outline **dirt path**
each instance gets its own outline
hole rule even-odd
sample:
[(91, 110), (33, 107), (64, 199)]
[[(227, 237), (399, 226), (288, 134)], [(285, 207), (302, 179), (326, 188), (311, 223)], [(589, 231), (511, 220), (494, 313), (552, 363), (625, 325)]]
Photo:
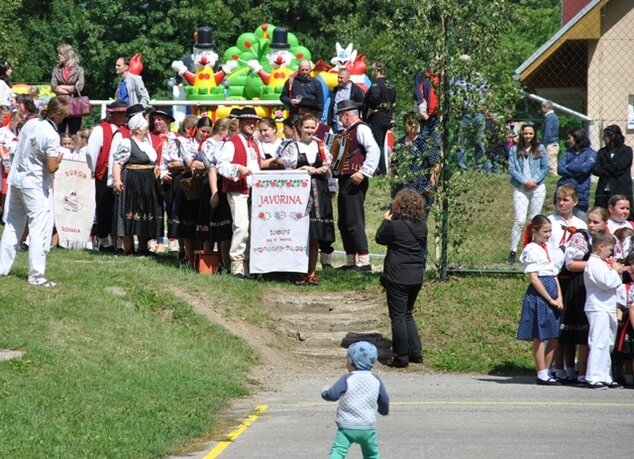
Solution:
[(345, 356), (345, 350), (352, 342), (364, 339), (374, 342), (382, 353), (388, 352), (390, 347), (388, 320), (384, 297), (356, 292), (346, 292), (328, 293), (305, 290), (297, 292), (280, 289), (270, 289), (260, 306), (266, 310), (270, 318), (265, 326), (257, 326), (236, 318), (227, 318), (211, 303), (182, 291), (178, 292), (179, 296), (190, 303), (195, 310), (213, 322), (223, 325), (232, 333), (244, 339), (260, 353), (262, 363), (254, 368), (252, 376), (259, 382), (259, 389), (265, 390), (286, 380), (305, 375), (323, 371), (329, 368), (342, 368), (342, 360)]

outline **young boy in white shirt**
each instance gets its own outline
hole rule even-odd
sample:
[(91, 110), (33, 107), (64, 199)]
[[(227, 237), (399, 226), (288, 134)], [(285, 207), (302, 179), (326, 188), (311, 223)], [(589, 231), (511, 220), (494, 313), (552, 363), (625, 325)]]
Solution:
[(587, 364), (586, 379), (588, 386), (596, 389), (617, 388), (622, 387), (611, 377), (611, 359), (610, 355), (614, 344), (617, 327), (616, 311), (617, 307), (617, 290), (622, 287), (621, 275), (625, 265), (607, 260), (611, 257), (614, 246), (614, 237), (605, 231), (599, 231), (593, 235), (593, 251), (584, 270), (584, 282), (587, 294), (584, 308), (589, 324), (588, 346), (590, 350)]

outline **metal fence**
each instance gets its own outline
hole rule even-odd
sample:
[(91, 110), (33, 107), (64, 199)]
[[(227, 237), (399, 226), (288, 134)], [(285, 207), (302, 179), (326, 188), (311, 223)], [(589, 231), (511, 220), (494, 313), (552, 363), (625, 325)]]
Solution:
[[(466, 116), (453, 105), (454, 112), (448, 115), (455, 123), (446, 122), (447, 131), (443, 133), (445, 152), (442, 186), (432, 215), (430, 227), (435, 229), (436, 239), (430, 250), (430, 261), (434, 261), (442, 277), (456, 272), (489, 272), (512, 273), (521, 271), (519, 265), (507, 263), (511, 248), (511, 230), (514, 220), (513, 195), (507, 163), (510, 138), (496, 136), (495, 131), (516, 129), (524, 122), (533, 123), (541, 140), (544, 118), (541, 103), (549, 99), (559, 120), (559, 162), (564, 161), (569, 131), (575, 128), (583, 128), (595, 152), (605, 147), (604, 128), (616, 124), (623, 133), (626, 145), (634, 144), (634, 42), (634, 6), (630, 0), (595, 0), (586, 2), (585, 7), (569, 15), (559, 31), (554, 35), (516, 70), (516, 78), (524, 91), (524, 98), (510, 119), (490, 116), (484, 111)], [(554, 213), (554, 194), (561, 175), (546, 178), (546, 196), (540, 212), (546, 215)], [(622, 174), (629, 177), (631, 169), (631, 152), (627, 170), (622, 172), (619, 160), (596, 172), (599, 176)], [(589, 207), (594, 205), (598, 177), (592, 174)], [(464, 148), (466, 163), (462, 161), (461, 153)], [(515, 250), (519, 259), (521, 244)]]

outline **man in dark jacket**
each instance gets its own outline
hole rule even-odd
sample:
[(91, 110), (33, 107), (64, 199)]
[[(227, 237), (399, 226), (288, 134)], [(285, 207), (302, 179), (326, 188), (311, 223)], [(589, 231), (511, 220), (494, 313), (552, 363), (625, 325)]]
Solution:
[(393, 114), (396, 104), (396, 92), (395, 88), (386, 78), (386, 66), (384, 62), (377, 61), (372, 64), (372, 74), (373, 80), (371, 88), (366, 92), (364, 104), (365, 119), (371, 128), (376, 141), (381, 151), (381, 156), (376, 174), (386, 175), (386, 165), (384, 155), (384, 148), (386, 133), (394, 124)]
[(323, 104), (324, 96), (321, 83), (310, 76), (311, 68), (311, 63), (306, 60), (302, 60), (298, 67), (297, 74), (293, 75), (285, 82), (280, 99), (283, 104), (287, 106), (290, 116), (295, 115), (299, 115), (299, 103), (304, 97), (316, 100), (318, 105), (317, 115), (320, 120), (324, 109)]
[(360, 106), (364, 103), (364, 94), (362, 89), (351, 81), (350, 76), (350, 72), (346, 69), (341, 69), (338, 74), (338, 85), (334, 88), (332, 92), (328, 114), (328, 119), (327, 123), (331, 126), (334, 133), (338, 134), (342, 132), (344, 128), (340, 120), (338, 115), (335, 114), (335, 108), (338, 102), (345, 100), (352, 100)]

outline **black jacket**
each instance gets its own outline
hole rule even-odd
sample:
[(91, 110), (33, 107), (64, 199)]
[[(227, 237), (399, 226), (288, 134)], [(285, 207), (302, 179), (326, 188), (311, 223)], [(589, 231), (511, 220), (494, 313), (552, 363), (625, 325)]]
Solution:
[[(328, 114), (327, 124), (333, 128), (333, 131), (337, 127), (333, 125), (333, 121), (335, 109), (335, 103), (336, 95), (341, 88), (338, 84), (333, 90), (331, 96)], [(355, 83), (351, 82), (350, 99), (357, 103), (359, 105), (359, 109), (361, 112), (361, 106), (364, 101), (364, 93), (362, 89), (358, 86)]]
[(382, 277), (393, 283), (405, 285), (415, 285), (423, 283), (426, 262), (425, 257), (427, 250), (427, 226), (425, 222), (414, 222), (407, 220), (396, 219), (394, 220), (384, 220), (377, 231), (375, 239), (378, 244), (387, 245), (388, 249), (384, 262), (384, 268)]
[(595, 206), (599, 206), (607, 208), (607, 204), (610, 197), (616, 194), (621, 194), (626, 196), (633, 206), (632, 195), (632, 186), (631, 169), (633, 158), (632, 148), (628, 146), (624, 145), (617, 150), (611, 159), (611, 152), (605, 147), (598, 151), (597, 158), (592, 173), (599, 177), (595, 195)]

